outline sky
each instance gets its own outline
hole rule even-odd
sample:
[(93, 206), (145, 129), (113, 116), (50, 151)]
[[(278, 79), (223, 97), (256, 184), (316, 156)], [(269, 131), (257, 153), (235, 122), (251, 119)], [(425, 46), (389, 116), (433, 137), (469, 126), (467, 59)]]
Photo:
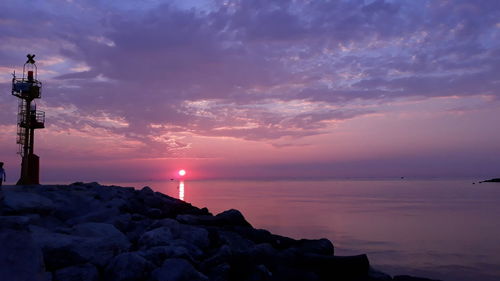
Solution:
[(18, 179), (21, 161), (16, 142), (17, 98), (11, 95), (11, 73), (21, 73), (27, 53), (36, 53), (38, 79), (43, 82), (42, 98), (36, 101), (38, 109), (46, 112), (46, 129), (36, 131), (35, 153), (41, 157), (41, 182), (163, 180), (171, 178), (183, 167), (190, 179), (229, 178), (433, 177), (500, 177), (500, 1), (494, 0), (292, 0), (288, 1), (252, 0), (145, 1), (65, 0), (1, 0), (0, 6), (0, 161), (5, 162), (9, 183)]

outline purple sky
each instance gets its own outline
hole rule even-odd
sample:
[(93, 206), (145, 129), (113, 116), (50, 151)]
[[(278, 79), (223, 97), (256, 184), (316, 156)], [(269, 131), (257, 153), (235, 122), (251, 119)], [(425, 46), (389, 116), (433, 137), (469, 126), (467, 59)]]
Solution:
[(164, 179), (172, 177), (177, 169), (185, 168), (190, 178), (247, 177), (443, 177), (456, 176), (479, 177), (500, 176), (500, 0), (431, 0), (273, 1), (266, 0), (224, 1), (153, 1), (56, 0), (38, 1), (2, 0), (0, 6), (0, 159), (6, 164), (9, 182), (17, 180), (20, 162), (15, 142), (17, 99), (9, 94), (12, 70), (21, 71), (27, 53), (35, 53), (39, 70), (39, 78), (44, 84), (42, 99), (37, 101), (38, 109), (46, 111), (46, 129), (37, 131), (35, 152), (41, 157), (42, 182), (81, 180), (114, 181)]

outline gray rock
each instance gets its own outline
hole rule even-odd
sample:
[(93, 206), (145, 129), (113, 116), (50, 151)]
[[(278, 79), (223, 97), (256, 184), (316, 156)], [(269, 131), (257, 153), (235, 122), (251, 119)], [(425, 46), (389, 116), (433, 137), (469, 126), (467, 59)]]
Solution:
[(146, 231), (148, 227), (152, 224), (150, 219), (145, 219), (138, 221), (130, 220), (127, 222), (126, 228), (120, 228), (117, 226), (127, 237), (132, 244), (137, 245), (140, 238)]
[(229, 261), (232, 254), (231, 248), (227, 245), (222, 245), (224, 246), (220, 247), (216, 253), (210, 257), (204, 260), (202, 264), (202, 268), (211, 268)]
[(130, 244), (127, 242), (108, 240), (110, 239), (89, 239), (78, 245), (75, 246), (76, 253), (84, 258), (88, 261), (98, 266), (104, 266), (116, 255), (128, 251)]
[(152, 280), (155, 281), (207, 281), (209, 280), (206, 276), (199, 272), (187, 261), (183, 259), (173, 258), (175, 259), (167, 259), (160, 268), (157, 269), (152, 272)]
[(271, 239), (268, 241), (274, 248), (282, 250), (284, 249), (288, 249), (291, 247), (292, 247), (296, 246), (297, 242), (297, 240), (288, 237), (272, 234), (271, 235)]
[[(18, 281), (46, 281), (51, 280), (51, 275), (45, 271), (42, 253), (40, 247), (37, 246), (32, 239), (31, 235), (25, 228), (23, 231), (24, 226), (18, 224), (14, 229), (5, 228), (6, 223), (4, 219), (4, 224), (0, 230), (0, 243), (1, 247), (0, 254), (0, 276), (1, 280)], [(15, 225), (17, 224), (14, 219), (11, 223)]]
[(242, 253), (246, 253), (254, 246), (253, 242), (249, 240), (244, 238), (238, 234), (234, 232), (230, 231), (219, 231), (218, 233), (220, 241), (224, 244), (228, 245), (232, 250), (234, 252)]
[(406, 275), (397, 275), (399, 276), (394, 276), (393, 280), (396, 281), (439, 281), (439, 280), (424, 278), (415, 277)]
[(208, 235), (208, 231), (204, 228), (181, 224), (181, 225), (177, 232), (175, 237), (181, 239), (182, 239), (196, 246), (201, 249), (205, 249), (209, 247), (210, 241)]
[(147, 219), (147, 217), (143, 215), (135, 213), (131, 215), (131, 219), (135, 221), (140, 221), (146, 219)]
[(213, 216), (207, 215), (199, 215), (185, 214), (181, 214), (175, 217), (177, 218), (175, 219), (182, 223), (186, 224), (197, 225), (216, 225), (219, 223), (217, 218)]
[(283, 281), (305, 281), (303, 280), (312, 281), (335, 280), (341, 280), (362, 281), (360, 280), (367, 281), (363, 279), (348, 278), (344, 279), (336, 279), (320, 278), (316, 273), (301, 269), (301, 268), (286, 266), (281, 264), (273, 270), (273, 276), (272, 280)]
[(139, 238), (139, 244), (141, 248), (146, 248), (144, 249), (150, 248), (156, 246), (161, 246), (168, 245), (174, 238), (171, 228), (167, 226), (163, 226), (146, 232)]
[(28, 224), (31, 220), (29, 216), (0, 216), (0, 230), (4, 229), (19, 230), (28, 230)]
[(73, 234), (77, 236), (90, 237), (108, 238), (114, 240), (122, 240), (122, 242), (127, 241), (125, 235), (119, 231), (116, 227), (111, 224), (105, 223), (91, 222), (87, 222), (89, 223), (84, 223), (73, 226)]
[(116, 217), (118, 217), (121, 213), (118, 209), (114, 208), (102, 208), (104, 209), (100, 209), (90, 212), (86, 213), (80, 216), (77, 216), (68, 220), (67, 219), (67, 223), (72, 225), (74, 224), (78, 224), (88, 222), (99, 222), (112, 223), (114, 222)]
[(351, 278), (354, 279), (368, 276), (370, 266), (368, 258), (366, 255), (349, 256), (330, 256), (306, 253), (301, 256), (299, 265), (309, 271), (315, 272), (324, 279), (328, 279), (343, 280)]
[(191, 254), (189, 250), (185, 247), (181, 245), (169, 245), (167, 246), (159, 246), (150, 248), (145, 251), (141, 252), (141, 255), (149, 261), (157, 265), (157, 266), (161, 266), (167, 258), (181, 258), (189, 261), (193, 261), (194, 259)]
[(190, 256), (194, 258), (195, 259), (200, 259), (203, 255), (204, 257), (204, 251), (192, 243), (183, 239), (175, 239), (170, 243), (170, 247), (171, 246), (183, 247), (187, 249)]
[(251, 226), (239, 211), (234, 209), (230, 209), (223, 212), (214, 216), (206, 214), (202, 215), (184, 214), (177, 215), (176, 219), (180, 222), (187, 224), (196, 225), (219, 226), (242, 226), (247, 227)]
[(302, 239), (297, 242), (297, 247), (302, 251), (306, 253), (311, 253), (325, 255), (333, 255), (334, 253), (334, 247), (330, 240), (323, 238), (324, 239), (312, 240), (306, 239)]
[(110, 208), (121, 209), (126, 207), (127, 203), (124, 199), (120, 198), (114, 198), (111, 200), (106, 202), (104, 205), (106, 208)]
[(162, 219), (153, 224), (154, 229), (144, 233), (139, 240), (139, 245), (143, 248), (147, 248), (157, 246), (168, 245), (172, 243), (172, 240), (176, 240), (181, 239), (195, 246), (200, 249), (204, 249), (208, 247), (210, 243), (208, 235), (208, 231), (203, 228), (179, 223), (175, 220), (171, 219)]
[(109, 186), (105, 186), (97, 185), (90, 189), (93, 194), (94, 198), (103, 202), (109, 202), (119, 196), (119, 193), (117, 189)]
[(140, 191), (141, 193), (146, 194), (154, 195), (154, 191), (148, 186), (144, 186)]
[(84, 264), (80, 265), (68, 267), (58, 270), (54, 274), (54, 281), (99, 281), (99, 274), (97, 269), (94, 265), (90, 264)]
[(260, 264), (256, 266), (254, 271), (252, 273), (246, 280), (251, 281), (260, 281), (271, 280), (272, 274), (266, 266), (262, 264)]
[(86, 262), (87, 260), (78, 253), (74, 245), (80, 245), (83, 239), (68, 234), (56, 233), (44, 228), (35, 226), (30, 226), (30, 228), (34, 242), (41, 248), (46, 266), (48, 270), (52, 271)]
[(99, 223), (84, 223), (74, 227), (74, 235), (85, 237), (79, 245), (73, 245), (78, 254), (96, 265), (103, 266), (113, 257), (118, 254), (128, 251), (130, 247), (130, 243), (125, 235), (118, 230), (111, 224)]
[(146, 210), (145, 215), (150, 218), (157, 219), (162, 218), (163, 214), (163, 213), (160, 209), (156, 208), (151, 208)]
[(123, 281), (148, 280), (150, 272), (153, 268), (155, 266), (137, 253), (133, 252), (121, 254), (113, 258), (106, 268), (105, 271), (106, 280)]
[(242, 215), (240, 211), (234, 209), (230, 209), (218, 214), (215, 216), (218, 220), (222, 224), (226, 226), (246, 226), (251, 227), (251, 224), (247, 222), (243, 215)]
[(262, 263), (270, 263), (274, 262), (277, 257), (277, 255), (278, 251), (271, 246), (271, 245), (267, 243), (264, 243), (255, 245), (249, 250), (248, 254), (253, 260), (258, 261)]
[(54, 270), (82, 263), (89, 262), (99, 266), (104, 266), (116, 255), (128, 251), (130, 247), (130, 243), (126, 237), (112, 225), (101, 223), (86, 223), (73, 227), (71, 235), (52, 232), (46, 229), (35, 227), (30, 227), (33, 233), (33, 237), (36, 242), (42, 249), (46, 263), (49, 269)]
[(20, 190), (16, 190), (4, 189), (3, 212), (10, 214), (35, 213), (42, 213), (47, 214), (54, 210), (54, 206), (53, 202), (49, 199), (38, 194), (31, 192), (25, 192)]
[(0, 211), (3, 207), (3, 201), (5, 196), (3, 192), (3, 189), (0, 185)]
[(161, 227), (166, 227), (170, 228), (173, 232), (178, 232), (178, 228), (180, 227), (180, 223), (176, 220), (169, 218), (165, 218), (163, 219), (155, 220), (153, 224), (151, 224), (150, 229), (153, 229)]
[(370, 268), (368, 274), (368, 279), (371, 281), (393, 281), (392, 277), (391, 276), (380, 271), (373, 269), (375, 268)]
[(103, 209), (102, 202), (95, 200), (87, 190), (83, 191), (70, 189), (65, 189), (61, 187), (54, 190), (47, 190), (43, 192), (44, 196), (52, 200), (55, 206), (54, 209), (53, 216), (63, 221), (65, 221), (86, 215), (97, 210)]
[(276, 244), (276, 243), (278, 239), (268, 231), (263, 229), (255, 229), (251, 227), (246, 227), (238, 226), (236, 227), (232, 227), (231, 230), (237, 233), (243, 237), (254, 242), (255, 243), (269, 243), (272, 245)]
[(287, 248), (289, 249), (279, 250), (279, 251), (277, 256), (281, 263), (286, 264), (291, 264), (297, 261), (297, 260), (301, 255), (302, 253), (296, 248)]
[(231, 268), (229, 264), (225, 263), (222, 263), (210, 269), (208, 273), (209, 280), (214, 281), (226, 281), (230, 280), (230, 272)]
[(123, 233), (125, 233), (130, 227), (132, 219), (132, 216), (128, 213), (123, 213), (107, 221), (107, 222), (113, 225), (119, 230)]
[(75, 182), (70, 185), (80, 186), (83, 186), (89, 188), (94, 188), (102, 186), (97, 182), (91, 182), (87, 183), (81, 182)]

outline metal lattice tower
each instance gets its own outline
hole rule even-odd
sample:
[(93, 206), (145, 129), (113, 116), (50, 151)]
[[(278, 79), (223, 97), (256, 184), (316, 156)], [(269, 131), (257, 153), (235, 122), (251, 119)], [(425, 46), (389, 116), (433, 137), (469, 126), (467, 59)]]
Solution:
[(36, 104), (32, 101), (41, 98), (41, 93), (42, 83), (37, 80), (37, 67), (34, 59), (35, 55), (27, 54), (28, 59), (23, 67), (23, 73), (22, 77), (16, 77), (15, 73), (13, 74), (12, 85), (12, 94), (20, 99), (18, 109), (17, 143), (19, 144), (19, 149), (18, 154), (22, 156), (21, 173), (20, 178), (17, 183), (18, 185), (39, 184), (39, 157), (34, 154), (34, 130), (44, 128), (45, 118), (45, 112), (36, 110)]

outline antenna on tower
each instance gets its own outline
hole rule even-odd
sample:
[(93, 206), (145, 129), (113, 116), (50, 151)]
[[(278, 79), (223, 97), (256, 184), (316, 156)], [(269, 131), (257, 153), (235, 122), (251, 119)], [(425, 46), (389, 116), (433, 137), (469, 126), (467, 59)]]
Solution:
[(34, 58), (35, 54), (27, 54), (28, 59), (23, 67), (23, 73), (22, 77), (17, 77), (14, 70), (12, 81), (12, 95), (19, 97), (18, 116), (17, 139), (19, 146), (18, 154), (22, 156), (21, 173), (20, 178), (17, 183), (17, 185), (39, 184), (39, 157), (34, 154), (34, 130), (44, 128), (45, 118), (45, 112), (36, 110), (36, 105), (31, 103), (36, 99), (41, 98), (41, 93), (42, 83), (38, 81), (37, 72), (37, 67)]

